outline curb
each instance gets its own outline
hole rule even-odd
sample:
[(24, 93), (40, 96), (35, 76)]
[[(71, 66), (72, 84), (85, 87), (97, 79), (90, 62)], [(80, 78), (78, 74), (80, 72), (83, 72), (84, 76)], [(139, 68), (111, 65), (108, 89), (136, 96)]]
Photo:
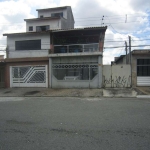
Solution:
[(150, 95), (137, 95), (137, 98), (150, 98)]

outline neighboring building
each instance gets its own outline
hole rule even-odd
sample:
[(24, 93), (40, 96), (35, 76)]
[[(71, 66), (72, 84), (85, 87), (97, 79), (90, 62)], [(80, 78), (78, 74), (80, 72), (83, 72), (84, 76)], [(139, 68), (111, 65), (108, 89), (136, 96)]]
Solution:
[(111, 61), (111, 65), (120, 64), (127, 64), (125, 55), (120, 55), (120, 57), (116, 57), (115, 56), (114, 61)]
[[(132, 80), (132, 85), (133, 87), (140, 86), (150, 86), (150, 50), (138, 49), (140, 50), (133, 50), (131, 53), (131, 64)], [(127, 63), (129, 62), (128, 60), (130, 59), (130, 55), (128, 53), (127, 58), (124, 54), (124, 56), (121, 56), (114, 61), (113, 64), (125, 64), (127, 59)]]
[(65, 6), (67, 7), (62, 7), (36, 10), (38, 11), (38, 18), (34, 19), (26, 19), (27, 32), (21, 33), (4, 34), (4, 36), (7, 36), (7, 47), (6, 70), (6, 75), (8, 79), (6, 83), (6, 87), (39, 87), (62, 88), (98, 88), (102, 87), (102, 63), (103, 49), (105, 33), (107, 27), (99, 27), (79, 28), (75, 29), (73, 15), (70, 6)]
[(4, 61), (4, 55), (0, 55), (0, 61)]

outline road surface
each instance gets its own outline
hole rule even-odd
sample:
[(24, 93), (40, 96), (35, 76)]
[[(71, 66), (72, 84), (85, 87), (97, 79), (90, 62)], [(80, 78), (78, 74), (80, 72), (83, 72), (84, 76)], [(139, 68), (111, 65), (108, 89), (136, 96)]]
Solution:
[(82, 98), (48, 97), (40, 97), (36, 98), (28, 97), (0, 97), (0, 150), (150, 150), (150, 99), (122, 98)]

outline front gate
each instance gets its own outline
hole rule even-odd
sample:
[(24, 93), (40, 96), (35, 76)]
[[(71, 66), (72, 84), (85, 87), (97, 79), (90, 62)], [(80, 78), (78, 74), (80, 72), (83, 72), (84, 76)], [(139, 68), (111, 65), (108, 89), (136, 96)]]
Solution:
[(39, 66), (14, 66), (10, 67), (10, 87), (48, 87), (47, 69), (47, 65), (41, 65)]

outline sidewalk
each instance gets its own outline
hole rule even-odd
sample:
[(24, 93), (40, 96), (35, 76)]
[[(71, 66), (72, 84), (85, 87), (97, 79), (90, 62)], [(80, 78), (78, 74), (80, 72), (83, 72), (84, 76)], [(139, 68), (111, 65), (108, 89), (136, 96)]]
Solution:
[(2, 88), (4, 89), (0, 89), (0, 97), (25, 97), (23, 96), (28, 97), (42, 97), (40, 96), (47, 97), (102, 97), (103, 93), (103, 90), (101, 89), (59, 89), (43, 88), (10, 88), (6, 89)]
[(149, 91), (146, 93), (140, 89), (138, 88), (118, 88), (100, 89), (60, 89), (42, 88), (7, 88), (4, 88), (0, 89), (0, 97), (136, 97), (144, 95), (149, 95), (150, 97), (150, 89), (149, 87)]

